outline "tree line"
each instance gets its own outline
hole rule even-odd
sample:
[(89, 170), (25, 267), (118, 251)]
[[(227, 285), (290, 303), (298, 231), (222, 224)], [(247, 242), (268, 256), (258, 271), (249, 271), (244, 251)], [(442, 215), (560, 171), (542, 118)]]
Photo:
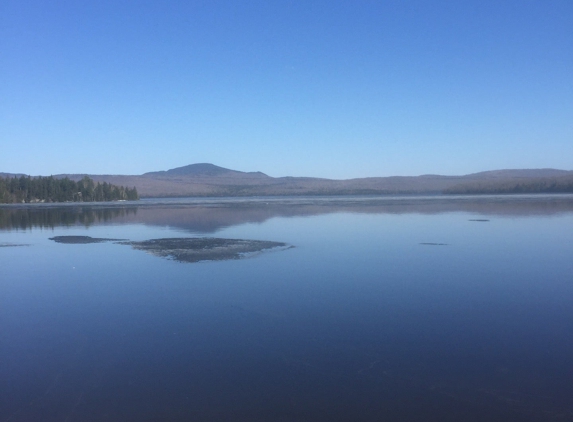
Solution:
[(102, 183), (96, 183), (90, 178), (86, 176), (77, 182), (68, 178), (40, 177), (21, 176), (15, 177), (0, 178), (0, 203), (23, 203), (46, 202), (98, 202), (120, 200), (138, 200), (139, 196), (135, 187), (131, 188), (113, 185), (106, 182)]
[(521, 194), (544, 193), (573, 193), (573, 175), (544, 178), (531, 178), (523, 180), (487, 181), (462, 184), (456, 185), (444, 190), (444, 194)]

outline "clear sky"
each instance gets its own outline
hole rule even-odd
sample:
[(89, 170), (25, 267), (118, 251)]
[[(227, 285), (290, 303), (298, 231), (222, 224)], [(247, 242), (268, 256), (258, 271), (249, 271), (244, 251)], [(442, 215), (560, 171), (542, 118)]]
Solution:
[(0, 171), (42, 175), (65, 173), (140, 174), (204, 161), (243, 171), (262, 171), (272, 176), (312, 176), (334, 178), (428, 174), (461, 174), (503, 168), (573, 168), (573, 0), (336, 1), (276, 0), (246, 1), (0, 0)]

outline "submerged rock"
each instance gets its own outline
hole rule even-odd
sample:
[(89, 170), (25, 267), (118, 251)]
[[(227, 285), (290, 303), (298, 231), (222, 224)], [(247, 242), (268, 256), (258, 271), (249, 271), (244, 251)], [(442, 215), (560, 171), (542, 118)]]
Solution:
[(81, 244), (98, 243), (112, 241), (118, 241), (122, 239), (97, 238), (93, 238), (89, 236), (56, 236), (49, 239), (54, 241), (58, 243), (71, 244)]
[(172, 259), (181, 262), (191, 262), (224, 260), (235, 259), (239, 259), (255, 253), (276, 248), (288, 249), (287, 248), (293, 247), (281, 242), (252, 240), (213, 238), (165, 238), (137, 242), (133, 241), (120, 243), (126, 245), (131, 245), (134, 249), (146, 251), (156, 256)]
[(421, 245), (436, 246), (444, 246), (449, 245), (446, 243), (441, 243), (427, 242), (423, 242), (419, 244)]

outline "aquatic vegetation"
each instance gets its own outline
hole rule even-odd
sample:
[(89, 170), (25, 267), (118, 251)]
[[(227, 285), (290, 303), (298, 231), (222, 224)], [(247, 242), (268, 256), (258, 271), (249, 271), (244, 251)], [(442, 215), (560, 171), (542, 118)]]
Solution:
[(89, 236), (56, 236), (49, 239), (54, 241), (58, 243), (71, 244), (82, 244), (99, 243), (113, 241), (119, 241), (123, 239), (96, 238), (93, 238)]
[(282, 248), (284, 249), (293, 247), (281, 242), (237, 239), (209, 238), (166, 238), (162, 239), (155, 239), (139, 242), (121, 242), (121, 244), (130, 245), (135, 249), (145, 251), (159, 257), (169, 258), (181, 262), (215, 261), (242, 258), (252, 254), (276, 248)]
[(69, 244), (86, 244), (108, 242), (114, 242), (118, 244), (131, 246), (135, 249), (145, 251), (153, 255), (182, 262), (216, 261), (243, 258), (256, 253), (276, 248), (287, 249), (293, 247), (282, 242), (236, 239), (210, 238), (174, 238), (154, 239), (143, 241), (128, 241), (123, 239), (93, 238), (89, 236), (57, 236), (49, 239), (58, 243)]

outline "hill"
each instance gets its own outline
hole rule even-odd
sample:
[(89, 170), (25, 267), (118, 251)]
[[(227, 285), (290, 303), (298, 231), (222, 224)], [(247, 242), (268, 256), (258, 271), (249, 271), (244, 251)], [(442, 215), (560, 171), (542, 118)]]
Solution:
[(174, 197), (197, 196), (201, 197), (244, 196), (331, 195), (387, 194), (455, 194), (573, 192), (573, 184), (568, 182), (573, 179), (573, 172), (554, 169), (526, 169), (489, 171), (457, 176), (427, 175), (413, 176), (374, 177), (339, 180), (305, 177), (272, 177), (260, 172), (245, 172), (229, 169), (206, 163), (198, 163), (163, 171), (150, 172), (140, 175), (109, 175), (61, 174), (53, 177), (78, 181), (87, 176), (97, 182), (123, 186), (134, 186), (141, 197)]
[(260, 172), (243, 172), (224, 168), (208, 163), (198, 163), (163, 171), (149, 172), (142, 175), (145, 177), (164, 177), (168, 178), (181, 176), (188, 177), (218, 177), (222, 176), (229, 177), (262, 177), (267, 178), (270, 177)]
[(542, 176), (533, 177), (521, 176), (516, 174), (504, 176), (498, 176), (491, 178), (485, 178), (481, 180), (471, 180), (448, 188), (444, 190), (444, 194), (517, 194), (540, 193), (573, 193), (573, 172), (560, 171), (552, 170), (553, 171), (541, 172)]

